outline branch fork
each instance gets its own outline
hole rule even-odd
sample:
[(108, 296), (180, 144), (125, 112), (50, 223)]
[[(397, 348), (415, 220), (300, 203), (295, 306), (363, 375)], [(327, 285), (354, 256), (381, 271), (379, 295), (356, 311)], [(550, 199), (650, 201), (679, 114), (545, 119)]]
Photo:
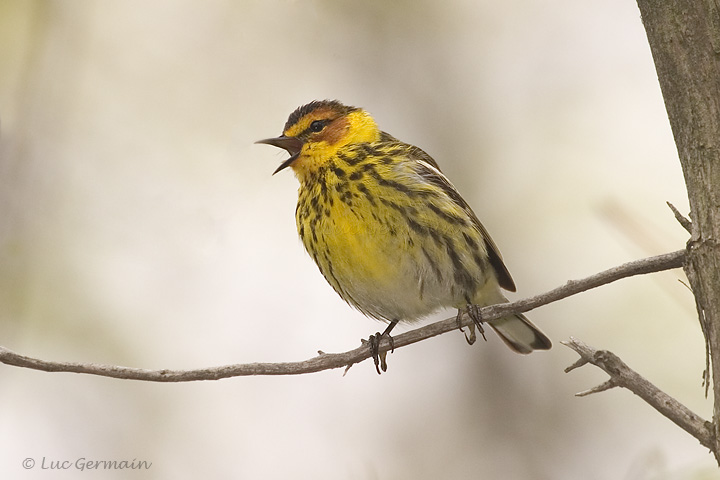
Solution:
[(627, 389), (638, 396), (664, 416), (689, 433), (708, 449), (713, 450), (715, 442), (713, 425), (658, 388), (627, 365), (615, 354), (606, 350), (597, 350), (582, 342), (571, 337), (569, 341), (560, 342), (578, 353), (580, 357), (575, 363), (565, 369), (566, 373), (588, 364), (594, 365), (606, 372), (610, 377), (607, 381), (591, 389), (575, 394), (581, 397), (619, 387)]

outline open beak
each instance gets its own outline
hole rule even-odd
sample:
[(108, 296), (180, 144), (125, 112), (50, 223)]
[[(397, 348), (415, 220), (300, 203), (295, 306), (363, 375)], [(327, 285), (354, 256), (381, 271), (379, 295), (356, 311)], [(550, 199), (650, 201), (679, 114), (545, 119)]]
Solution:
[(273, 175), (286, 168), (292, 164), (298, 157), (303, 146), (303, 142), (297, 138), (292, 137), (283, 136), (272, 138), (264, 139), (254, 142), (257, 144), (266, 144), (278, 147), (286, 150), (291, 155), (288, 159), (281, 163), (279, 167), (273, 172)]

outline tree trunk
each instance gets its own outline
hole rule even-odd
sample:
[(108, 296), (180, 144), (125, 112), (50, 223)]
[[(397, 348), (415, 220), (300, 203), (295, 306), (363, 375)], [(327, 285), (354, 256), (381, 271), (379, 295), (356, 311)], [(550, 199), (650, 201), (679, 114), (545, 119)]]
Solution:
[(651, 49), (686, 183), (693, 224), (691, 237), (688, 243), (688, 259), (685, 267), (696, 301), (710, 360), (714, 399), (713, 420), (715, 455), (720, 465), (719, 431), (720, 421), (720, 146), (720, 10), (718, 0), (637, 0)]

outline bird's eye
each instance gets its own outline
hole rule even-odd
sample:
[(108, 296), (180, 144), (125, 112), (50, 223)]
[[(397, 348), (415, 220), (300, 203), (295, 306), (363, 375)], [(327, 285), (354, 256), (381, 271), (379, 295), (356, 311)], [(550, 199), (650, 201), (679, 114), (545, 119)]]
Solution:
[(309, 128), (311, 132), (312, 132), (316, 133), (321, 131), (326, 125), (327, 121), (325, 120), (316, 120), (311, 123)]

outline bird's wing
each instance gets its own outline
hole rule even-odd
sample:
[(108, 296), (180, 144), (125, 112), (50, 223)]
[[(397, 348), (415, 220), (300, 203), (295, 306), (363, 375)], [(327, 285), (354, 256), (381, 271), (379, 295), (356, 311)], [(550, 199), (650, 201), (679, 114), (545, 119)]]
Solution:
[(425, 180), (442, 190), (446, 195), (466, 213), (480, 233), (485, 243), (489, 262), (495, 271), (498, 282), (501, 287), (512, 292), (516, 291), (516, 287), (510, 274), (502, 259), (499, 249), (486, 229), (479, 220), (471, 208), (441, 171), (432, 157), (418, 147), (412, 147), (410, 153), (416, 162), (418, 174), (422, 176)]

